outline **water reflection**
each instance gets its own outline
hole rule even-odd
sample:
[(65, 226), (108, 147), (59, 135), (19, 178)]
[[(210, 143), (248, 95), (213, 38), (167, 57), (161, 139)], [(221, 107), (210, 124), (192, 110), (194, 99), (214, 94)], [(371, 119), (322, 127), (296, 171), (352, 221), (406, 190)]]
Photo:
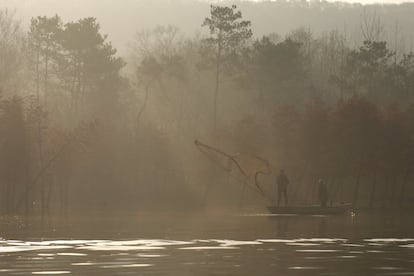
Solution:
[(324, 269), (321, 267), (289, 267), (289, 269), (294, 270), (313, 270), (317, 269), (315, 270)]
[[(244, 240), (217, 239), (173, 240), (142, 239), (124, 240), (65, 240), (31, 241), (2, 240), (2, 253), (0, 259), (3, 265), (7, 264), (3, 258), (8, 258), (8, 264), (11, 268), (2, 268), (0, 272), (5, 275), (54, 275), (84, 272), (94, 272), (98, 275), (110, 275), (140, 271), (142, 275), (150, 274), (162, 275), (167, 270), (186, 271), (186, 267), (192, 266), (192, 271), (200, 271), (200, 275), (210, 275), (203, 269), (226, 272), (226, 275), (247, 275), (245, 268), (254, 263), (267, 274), (271, 272), (284, 271), (301, 271), (306, 274), (316, 275), (322, 270), (329, 274), (334, 274), (334, 268), (341, 264), (341, 260), (352, 260), (354, 265), (359, 265), (360, 271), (353, 275), (364, 275), (362, 271), (369, 274), (388, 275), (412, 275), (414, 271), (409, 270), (414, 254), (411, 245), (412, 239), (364, 239), (350, 243), (348, 239), (338, 238), (299, 238), (295, 239), (266, 239)], [(355, 251), (354, 248), (363, 248), (371, 246), (381, 246), (382, 251)], [(384, 252), (386, 258), (378, 259), (375, 263), (375, 252)], [(369, 259), (373, 264), (377, 263), (386, 264), (380, 266), (376, 265), (361, 267)], [(359, 254), (370, 254), (370, 257), (359, 258)], [(50, 269), (35, 270), (41, 265)], [(403, 252), (398, 252), (395, 248), (405, 248)], [(48, 253), (36, 253), (46, 249)], [(347, 275), (353, 274), (352, 268)], [(21, 251), (21, 246), (28, 250)], [(89, 253), (83, 253), (86, 249)], [(386, 265), (387, 259), (390, 265)], [(149, 253), (154, 251), (158, 253)]]
[(32, 272), (33, 275), (57, 275), (66, 274), (70, 274), (70, 271), (40, 271), (38, 272)]
[[(315, 217), (238, 216), (225, 219), (216, 219), (186, 220), (165, 222), (166, 227), (160, 230), (158, 221), (152, 218), (140, 223), (146, 227), (138, 228), (132, 219), (99, 222), (94, 223), (95, 227), (88, 232), (84, 231), (76, 235), (55, 224), (49, 228), (58, 230), (49, 233), (30, 231), (20, 233), (16, 232), (4, 233), (0, 243), (0, 275), (57, 275), (61, 274), (84, 275), (118, 275), (122, 274), (141, 275), (306, 275), (414, 275), (414, 239), (408, 235), (404, 237), (385, 232), (374, 234), (361, 231), (358, 223), (370, 223), (361, 219), (359, 215), (351, 225), (348, 217), (337, 218)], [(393, 234), (399, 234), (404, 232), (398, 231)]]

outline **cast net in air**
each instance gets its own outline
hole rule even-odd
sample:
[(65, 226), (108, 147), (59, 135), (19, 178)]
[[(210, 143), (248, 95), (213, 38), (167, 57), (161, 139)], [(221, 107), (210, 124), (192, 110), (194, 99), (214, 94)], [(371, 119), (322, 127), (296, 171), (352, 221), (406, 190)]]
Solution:
[(271, 174), (271, 167), (268, 160), (252, 154), (231, 154), (227, 153), (222, 150), (195, 140), (195, 144), (199, 151), (214, 164), (224, 170), (234, 179), (252, 189), (271, 202), (272, 200), (265, 192), (259, 181), (259, 177), (262, 175), (267, 175)]

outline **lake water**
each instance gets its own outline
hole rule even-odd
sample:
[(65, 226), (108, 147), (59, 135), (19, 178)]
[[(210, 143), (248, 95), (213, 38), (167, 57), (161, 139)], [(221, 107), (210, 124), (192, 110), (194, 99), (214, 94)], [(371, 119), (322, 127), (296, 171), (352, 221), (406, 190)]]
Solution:
[(355, 215), (331, 216), (271, 216), (263, 214), (229, 215), (147, 214), (125, 215), (108, 215), (98, 214), (82, 217), (50, 218), (42, 221), (36, 218), (0, 218), (0, 275), (184, 275), (380, 275), (414, 275), (414, 224), (411, 214), (394, 214), (380, 215), (359, 213)]

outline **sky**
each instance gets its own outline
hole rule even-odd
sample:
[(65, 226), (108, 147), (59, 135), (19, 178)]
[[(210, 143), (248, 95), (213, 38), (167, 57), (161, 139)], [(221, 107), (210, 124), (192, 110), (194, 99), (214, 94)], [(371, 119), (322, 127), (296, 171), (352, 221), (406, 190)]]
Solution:
[[(97, 18), (104, 33), (109, 35), (110, 39), (121, 53), (127, 53), (130, 49), (129, 45), (137, 31), (153, 27), (157, 25), (164, 25), (171, 24), (177, 26), (187, 34), (193, 34), (201, 30), (201, 22), (209, 13), (208, 2), (218, 2), (223, 0), (97, 0), (0, 0), (0, 8), (16, 8), (18, 18), (22, 19), (26, 29), (30, 23), (30, 18), (37, 15), (51, 15), (59, 14), (65, 22), (85, 17), (92, 16)], [(259, 15), (257, 10), (243, 10), (245, 16), (254, 22), (254, 33), (260, 36), (273, 31), (283, 35), (288, 31), (300, 26), (309, 25), (318, 30), (326, 28), (319, 21), (312, 17), (307, 18), (303, 17), (290, 18), (287, 14), (282, 18), (276, 17), (269, 11)], [(375, 2), (389, 3), (408, 2), (414, 2), (414, 0), (343, 0), (347, 2), (363, 2), (367, 4)], [(174, 3), (175, 8), (167, 7), (160, 10), (159, 1), (164, 1), (168, 3)], [(349, 18), (327, 19), (327, 22), (339, 21), (342, 27), (344, 22), (350, 20)], [(413, 21), (406, 22), (405, 26), (412, 26)], [(274, 1), (272, 0), (243, 0), (247, 1)], [(338, 17), (349, 16), (344, 13)], [(317, 20), (320, 25), (313, 25)], [(411, 15), (405, 15), (406, 19)], [(330, 24), (321, 22), (328, 26)], [(327, 0), (333, 3), (334, 0)]]
[[(326, 0), (329, 2), (339, 2), (358, 3), (367, 4), (378, 3), (395, 4), (399, 3), (410, 2), (414, 2), (414, 0)], [(264, 1), (270, 1), (268, 0), (246, 0), (249, 1), (259, 2)], [(319, 1), (317, 0), (309, 0), (312, 1)], [(221, 0), (224, 1), (228, 1), (226, 0)], [(273, 0), (269, 0), (271, 1)]]
[[(329, 2), (341, 2), (356, 3), (369, 4), (378, 3), (395, 4), (407, 2), (414, 2), (414, 0), (339, 0), (341, 1), (335, 0), (326, 0)], [(264, 0), (251, 0), (249, 1), (259, 2)], [(312, 0), (315, 1), (319, 1), (317, 0)], [(225, 1), (227, 0), (223, 0)], [(248, 1), (250, 0), (246, 0)]]
[[(414, 2), (414, 0), (346, 0), (342, 2), (359, 3), (367, 4), (378, 3), (382, 3), (393, 4), (407, 2)], [(331, 2), (336, 2), (334, 1), (328, 1)]]

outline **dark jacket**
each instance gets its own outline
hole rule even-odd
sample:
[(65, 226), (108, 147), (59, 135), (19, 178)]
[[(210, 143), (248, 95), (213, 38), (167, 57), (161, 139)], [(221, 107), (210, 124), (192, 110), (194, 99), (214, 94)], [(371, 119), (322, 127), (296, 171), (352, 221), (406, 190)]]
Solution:
[(277, 176), (276, 183), (277, 184), (279, 189), (284, 188), (286, 188), (289, 183), (289, 181), (286, 175), (285, 174), (281, 174)]

